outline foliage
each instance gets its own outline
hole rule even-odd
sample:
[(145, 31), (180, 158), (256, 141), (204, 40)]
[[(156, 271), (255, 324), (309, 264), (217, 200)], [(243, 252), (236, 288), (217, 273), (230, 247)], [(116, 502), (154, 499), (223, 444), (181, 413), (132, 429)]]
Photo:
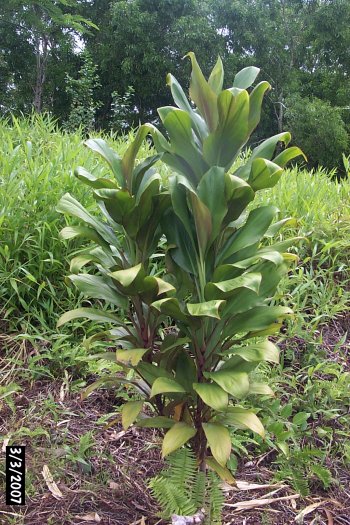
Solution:
[[(206, 81), (193, 53), (188, 53), (192, 63), (190, 95), (197, 108), (191, 106), (180, 85), (171, 74), (167, 80), (178, 108), (167, 106), (157, 110), (169, 137), (164, 136), (151, 124), (140, 126), (134, 140), (121, 158), (100, 139), (89, 139), (85, 144), (107, 161), (115, 178), (97, 178), (83, 168), (76, 169), (76, 176), (93, 189), (93, 194), (104, 217), (103, 223), (67, 193), (56, 209), (84, 221), (85, 226), (69, 226), (61, 231), (63, 238), (83, 237), (93, 241), (94, 245), (72, 260), (70, 279), (81, 292), (122, 311), (122, 316), (112, 309), (81, 308), (67, 312), (60, 318), (58, 325), (83, 317), (114, 326), (96, 337), (108, 338), (118, 345), (117, 351), (97, 356), (117, 361), (125, 371), (133, 371), (136, 376), (117, 377), (105, 376), (87, 389), (87, 394), (102, 384), (131, 383), (154, 411), (153, 418), (142, 415), (144, 401), (137, 399), (124, 405), (122, 415), (123, 427), (127, 428), (137, 419), (137, 425), (168, 428), (163, 441), (162, 452), (165, 457), (191, 439), (202, 472), (207, 465), (227, 480), (233, 480), (225, 466), (230, 456), (231, 444), (228, 427), (247, 428), (263, 436), (265, 431), (254, 411), (241, 407), (242, 400), (257, 395), (274, 395), (268, 385), (250, 380), (249, 374), (262, 362), (279, 363), (278, 348), (265, 336), (278, 332), (284, 319), (293, 312), (288, 308), (271, 304), (279, 281), (296, 257), (285, 250), (299, 239), (292, 239), (285, 243), (268, 244), (263, 240), (272, 238), (289, 219), (284, 219), (272, 224), (278, 210), (273, 206), (259, 206), (247, 213), (247, 208), (259, 190), (275, 186), (282, 174), (284, 164), (303, 153), (297, 147), (287, 148), (276, 156), (275, 151), (278, 141), (288, 145), (290, 134), (285, 133), (272, 137), (253, 150), (247, 162), (231, 173), (232, 164), (259, 122), (262, 100), (270, 84), (261, 82), (248, 92), (260, 71), (254, 67), (245, 68), (236, 75), (232, 89), (223, 90), (223, 67), (220, 58)], [(162, 233), (166, 236), (165, 268), (161, 279), (150, 265), (150, 257), (158, 254)], [(143, 140), (149, 132), (159, 153), (135, 165), (137, 153)], [(152, 167), (160, 157), (175, 172), (169, 179), (169, 189), (163, 188), (161, 178)], [(161, 336), (168, 327), (168, 317), (176, 332)], [(93, 273), (79, 272), (93, 264)], [(208, 446), (213, 456), (207, 457)]]
[(135, 106), (133, 101), (135, 89), (130, 85), (124, 95), (120, 95), (117, 91), (112, 91), (111, 118), (111, 126), (114, 131), (124, 131), (130, 128), (135, 112)]
[(221, 515), (224, 498), (222, 490), (220, 486), (220, 479), (213, 472), (206, 478), (203, 472), (198, 473), (196, 459), (193, 453), (185, 447), (167, 456), (166, 468), (150, 481), (149, 484), (152, 494), (162, 508), (162, 517), (166, 519), (171, 517), (172, 514), (183, 515), (194, 515), (198, 509), (204, 509), (206, 519), (205, 523), (216, 525), (221, 524)]
[(287, 108), (285, 115), (286, 122), (292, 133), (294, 138), (297, 142), (302, 144), (307, 152), (309, 164), (312, 166), (319, 164), (327, 168), (331, 168), (340, 164), (343, 152), (348, 150), (348, 134), (342, 118), (340, 109), (332, 106), (327, 102), (320, 100), (315, 97), (311, 99), (305, 97), (295, 96), (290, 96), (286, 101)]
[(78, 78), (74, 79), (68, 74), (66, 78), (66, 89), (67, 93), (71, 98), (71, 107), (68, 119), (65, 126), (69, 130), (74, 131), (80, 128), (85, 133), (94, 129), (96, 111), (101, 104), (93, 99), (96, 88), (100, 86), (99, 79), (97, 72), (97, 67), (93, 62), (91, 56), (86, 52), (81, 54), (82, 61), (82, 65), (78, 73)]

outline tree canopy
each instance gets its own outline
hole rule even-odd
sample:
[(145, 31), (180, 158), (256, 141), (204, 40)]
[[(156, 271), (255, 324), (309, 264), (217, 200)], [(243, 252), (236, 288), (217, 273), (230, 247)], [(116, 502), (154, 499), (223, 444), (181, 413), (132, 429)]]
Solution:
[[(63, 124), (69, 122), (70, 112), (76, 108), (78, 93), (73, 96), (70, 87), (75, 79), (84, 85), (84, 57), (88, 54), (96, 68), (97, 77), (92, 94), (95, 109), (94, 126), (100, 129), (112, 129), (116, 120), (114, 99), (115, 93), (122, 97), (133, 91), (129, 125), (136, 125), (141, 121), (157, 119), (156, 108), (170, 103), (170, 95), (165, 75), (171, 70), (181, 83), (185, 84), (188, 72), (181, 59), (189, 51), (194, 51), (207, 74), (220, 54), (227, 73), (226, 86), (232, 85), (234, 70), (250, 65), (259, 66), (272, 86), (259, 131), (262, 135), (279, 132), (290, 125), (294, 130), (312, 165), (320, 162), (330, 168), (340, 162), (339, 152), (349, 153), (350, 111), (350, 32), (348, 24), (350, 17), (350, 3), (346, 0), (223, 0), (37, 0), (4, 0), (0, 6), (0, 109), (3, 116), (12, 112), (48, 111)], [(324, 122), (327, 111), (335, 114), (332, 122), (338, 131), (333, 139), (338, 141), (333, 155)], [(330, 149), (325, 155), (318, 154), (317, 144), (322, 144)], [(255, 133), (251, 140), (257, 142), (262, 138)]]

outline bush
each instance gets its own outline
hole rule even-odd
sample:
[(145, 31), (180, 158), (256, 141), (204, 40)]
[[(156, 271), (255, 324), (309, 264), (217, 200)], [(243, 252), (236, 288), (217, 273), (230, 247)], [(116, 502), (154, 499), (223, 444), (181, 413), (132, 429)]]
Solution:
[(290, 96), (286, 101), (287, 109), (285, 115), (287, 125), (291, 132), (295, 140), (303, 149), (311, 166), (321, 165), (330, 169), (337, 165), (341, 165), (342, 157), (342, 153), (348, 150), (348, 134), (342, 118), (340, 109), (336, 107), (332, 107), (330, 103), (319, 99), (315, 97), (311, 99), (299, 96)]

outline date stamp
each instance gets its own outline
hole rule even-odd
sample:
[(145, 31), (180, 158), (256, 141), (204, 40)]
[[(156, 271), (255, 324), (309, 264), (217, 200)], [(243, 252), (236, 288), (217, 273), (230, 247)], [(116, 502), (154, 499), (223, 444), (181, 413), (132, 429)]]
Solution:
[(6, 446), (6, 505), (25, 505), (25, 446)]

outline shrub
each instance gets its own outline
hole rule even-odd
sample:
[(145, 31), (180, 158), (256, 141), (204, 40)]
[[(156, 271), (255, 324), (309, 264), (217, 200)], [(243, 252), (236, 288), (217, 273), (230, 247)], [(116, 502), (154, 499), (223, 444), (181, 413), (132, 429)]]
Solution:
[(323, 101), (315, 97), (311, 99), (304, 97), (294, 96), (288, 98), (286, 102), (287, 108), (285, 115), (287, 125), (290, 129), (294, 138), (302, 147), (306, 155), (311, 166), (321, 165), (327, 168), (331, 169), (336, 165), (340, 166), (342, 159), (342, 153), (347, 151), (348, 147), (348, 134), (339, 108), (331, 106), (329, 102)]
[[(61, 317), (58, 326), (80, 317), (85, 317), (114, 327), (94, 337), (114, 339), (117, 350), (100, 356), (118, 362), (126, 374), (121, 377), (105, 376), (88, 388), (85, 394), (102, 385), (131, 384), (137, 392), (137, 398), (125, 404), (122, 411), (123, 426), (160, 427), (168, 429), (163, 441), (162, 454), (166, 456), (191, 441), (201, 472), (208, 466), (227, 481), (234, 480), (226, 466), (231, 450), (231, 440), (228, 427), (251, 430), (264, 436), (263, 425), (249, 404), (255, 395), (274, 395), (269, 385), (252, 381), (249, 374), (263, 361), (278, 363), (279, 349), (266, 337), (280, 330), (283, 319), (292, 314), (291, 309), (272, 303), (278, 283), (296, 257), (286, 251), (296, 240), (273, 243), (272, 238), (290, 219), (283, 219), (272, 224), (279, 211), (271, 204), (248, 209), (258, 191), (274, 186), (282, 175), (284, 164), (302, 153), (297, 147), (288, 148), (275, 156), (277, 143), (289, 144), (290, 133), (282, 133), (266, 140), (258, 146), (239, 168), (234, 170), (233, 163), (259, 121), (263, 97), (270, 85), (263, 81), (250, 90), (260, 70), (253, 67), (245, 68), (236, 75), (233, 87), (223, 90), (223, 67), (219, 58), (207, 82), (193, 53), (188, 53), (192, 63), (190, 96), (196, 107), (192, 106), (176, 79), (170, 74), (167, 80), (177, 107), (162, 107), (158, 112), (168, 136), (149, 124), (141, 126), (122, 159), (101, 139), (87, 140), (86, 145), (105, 158), (113, 174), (112, 178), (97, 178), (82, 168), (77, 169), (76, 176), (91, 188), (105, 220), (98, 220), (70, 195), (64, 195), (58, 206), (59, 211), (76, 217), (86, 224), (66, 227), (62, 232), (63, 238), (84, 237), (94, 243), (72, 260), (70, 280), (88, 297), (105, 301), (109, 308), (82, 308), (68, 312)], [(136, 164), (135, 159), (142, 142), (149, 132), (159, 153)], [(153, 166), (159, 158), (174, 171), (166, 188)], [(162, 256), (165, 260), (165, 266), (152, 263)], [(152, 415), (142, 413), (146, 405), (151, 406)]]

